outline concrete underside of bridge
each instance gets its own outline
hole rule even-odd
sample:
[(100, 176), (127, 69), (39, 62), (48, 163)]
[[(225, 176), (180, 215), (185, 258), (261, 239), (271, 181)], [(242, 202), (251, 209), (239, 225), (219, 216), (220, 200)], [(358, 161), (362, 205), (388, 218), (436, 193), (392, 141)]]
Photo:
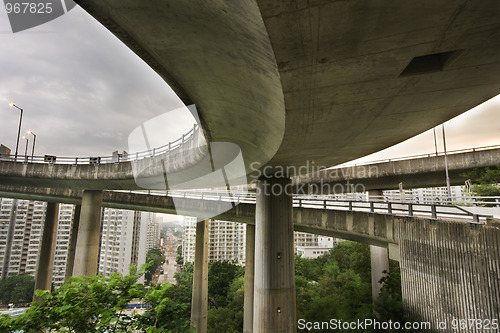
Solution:
[(228, 141), (240, 145), (249, 173), (251, 164), (297, 166), (313, 160), (318, 165), (332, 166), (385, 148), (431, 128), (487, 100), (500, 92), (500, 20), (500, 4), (497, 0), (474, 1), (445, 1), (394, 2), (385, 0), (368, 3), (364, 1), (285, 1), (263, 0), (239, 2), (228, 0), (159, 1), (117, 0), (77, 0), (79, 4), (126, 44), (168, 83), (185, 103), (196, 103), (204, 130), (211, 141)]

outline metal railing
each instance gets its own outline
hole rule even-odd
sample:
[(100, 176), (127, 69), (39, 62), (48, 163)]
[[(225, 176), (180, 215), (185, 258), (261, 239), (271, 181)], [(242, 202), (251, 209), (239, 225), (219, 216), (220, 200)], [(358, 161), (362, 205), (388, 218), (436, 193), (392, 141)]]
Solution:
[[(468, 210), (463, 206), (459, 206), (449, 202), (444, 204), (438, 203), (422, 203), (409, 200), (403, 201), (389, 201), (387, 197), (372, 197), (368, 201), (365, 194), (355, 193), (350, 193), (347, 195), (293, 195), (293, 207), (332, 210), (339, 210), (349, 212), (359, 212), (384, 214), (407, 217), (419, 217), (433, 219), (448, 219), (446, 218), (462, 219), (471, 223), (480, 224), (484, 224), (486, 219), (493, 216), (485, 214), (477, 214)], [(238, 192), (193, 190), (185, 191), (147, 191), (140, 190), (136, 191), (116, 191), (123, 192), (193, 199), (222, 201), (254, 204), (256, 203), (256, 192)], [(485, 199), (495, 199), (495, 203), (500, 201), (500, 197), (473, 197), (477, 199), (476, 203), (481, 203), (492, 204), (492, 201), (485, 201)]]
[[(71, 164), (75, 166), (77, 165), (88, 164), (96, 165), (110, 163), (115, 163), (135, 161), (146, 158), (150, 158), (162, 154), (166, 154), (179, 148), (194, 138), (196, 132), (200, 127), (195, 123), (194, 126), (186, 133), (176, 140), (159, 147), (144, 151), (132, 153), (121, 154), (117, 153), (110, 156), (98, 156), (76, 157), (71, 157), (51, 155), (38, 156), (24, 155), (17, 155), (17, 162), (21, 162), (25, 164), (34, 163), (63, 164)], [(0, 154), (0, 160), (12, 161), (16, 161), (15, 155), (9, 154), (11, 155)]]

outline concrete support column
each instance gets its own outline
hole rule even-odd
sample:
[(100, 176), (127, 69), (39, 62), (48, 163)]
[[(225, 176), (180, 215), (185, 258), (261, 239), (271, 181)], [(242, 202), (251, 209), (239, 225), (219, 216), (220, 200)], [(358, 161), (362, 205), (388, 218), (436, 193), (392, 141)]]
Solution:
[[(379, 282), (381, 278), (385, 276), (384, 271), (389, 271), (389, 261), (387, 248), (375, 246), (370, 246), (371, 268), (372, 292), (372, 300), (374, 305), (378, 300), (380, 291), (382, 286)], [(374, 314), (377, 315), (377, 314), (374, 309)]]
[[(380, 291), (382, 286), (379, 282), (385, 275), (382, 271), (389, 271), (389, 260), (387, 248), (370, 245), (371, 269), (372, 291), (372, 299), (374, 307), (374, 313), (377, 317), (377, 313), (375, 311), (375, 304), (378, 300)], [(380, 201), (383, 194), (382, 190), (370, 190), (366, 192), (368, 201)]]
[(208, 293), (208, 246), (209, 220), (205, 220), (202, 222), (198, 222), (196, 226), (195, 255), (193, 279), (191, 314), (191, 321), (192, 325), (196, 326), (196, 333), (203, 333), (207, 332)]
[(70, 276), (71, 277), (73, 273), (75, 254), (78, 232), (81, 210), (81, 205), (76, 205), (74, 209), (73, 219), (71, 231), (70, 242), (68, 251), (66, 269), (65, 277), (66, 281)]
[(45, 217), (38, 263), (35, 278), (35, 290), (39, 289), (42, 290), (51, 290), (55, 252), (56, 241), (59, 209), (59, 203), (48, 203)]
[(73, 276), (79, 276), (83, 275), (90, 276), (94, 276), (97, 274), (98, 264), (99, 246), (101, 218), (102, 198), (103, 196), (102, 191), (94, 191), (86, 190), (83, 192), (80, 218), (75, 253), (73, 272)]
[(247, 224), (246, 229), (246, 248), (245, 271), (244, 298), (244, 308), (243, 331), (245, 333), (253, 333), (253, 321), (254, 287), (254, 279), (255, 257), (255, 226), (253, 225)]
[(288, 333), (297, 332), (294, 256), (293, 221), (292, 211), (291, 180), (286, 178), (260, 178), (257, 185), (255, 244), (254, 310), (253, 331), (263, 333), (269, 332), (276, 333), (281, 332)]

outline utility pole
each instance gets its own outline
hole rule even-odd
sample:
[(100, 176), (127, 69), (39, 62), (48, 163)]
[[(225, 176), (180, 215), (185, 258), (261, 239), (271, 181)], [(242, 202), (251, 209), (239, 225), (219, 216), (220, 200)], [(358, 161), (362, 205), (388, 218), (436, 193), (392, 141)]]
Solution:
[(448, 196), (448, 200), (452, 201), (451, 200), (451, 189), (449, 175), (448, 164), (447, 151), (446, 146), (445, 131), (444, 124), (442, 124), (443, 143), (444, 149), (445, 162), (446, 178), (447, 190)]
[(435, 153), (437, 157), (438, 155), (438, 149), (437, 144), (436, 133), (436, 129), (434, 126), (433, 131), (434, 137)]

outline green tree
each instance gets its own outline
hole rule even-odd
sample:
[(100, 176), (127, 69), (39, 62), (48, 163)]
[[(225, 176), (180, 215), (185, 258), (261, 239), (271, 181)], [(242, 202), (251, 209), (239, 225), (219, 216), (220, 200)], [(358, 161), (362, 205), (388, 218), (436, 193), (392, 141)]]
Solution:
[(145, 273), (145, 279), (147, 284), (149, 284), (152, 280), (152, 279), (155, 274), (157, 269), (165, 262), (165, 258), (162, 252), (158, 249), (154, 248), (149, 250), (146, 255), (146, 263), (150, 263), (151, 264), (147, 269)]
[(71, 279), (53, 292), (37, 290), (35, 294), (39, 297), (24, 314), (17, 318), (11, 318), (3, 317), (0, 326), (4, 331), (24, 330), (30, 332), (42, 332), (49, 328), (61, 332), (88, 332), (92, 331), (101, 332), (127, 332), (130, 327), (134, 327), (137, 321), (136, 317), (124, 315), (124, 311), (128, 303), (133, 299), (142, 298), (145, 292), (143, 285), (135, 282), (143, 273), (132, 267), (130, 275), (126, 276), (116, 273), (109, 278), (104, 278), (100, 275), (93, 277), (82, 276), (69, 278)]
[(193, 332), (194, 330), (190, 324), (190, 303), (180, 301), (175, 290), (177, 287), (166, 282), (165, 284), (151, 286), (148, 290), (144, 298), (144, 303), (148, 303), (152, 306), (144, 312), (139, 318), (137, 327), (150, 333), (163, 332)]
[(235, 278), (244, 275), (244, 268), (235, 264), (225, 261), (215, 261), (209, 263), (208, 274), (208, 283), (209, 305), (216, 308), (228, 306), (228, 294), (231, 284)]
[(32, 301), (35, 287), (35, 282), (34, 278), (30, 275), (14, 275), (6, 278), (0, 281), (0, 302), (4, 304), (15, 303), (13, 304), (25, 303), (29, 303)]
[(471, 179), (473, 183), (472, 190), (472, 194), (479, 196), (500, 196), (500, 165), (493, 167), (481, 168), (477, 168), (469, 172), (462, 175), (463, 177)]
[(183, 265), (184, 263), (182, 253), (182, 244), (180, 247), (179, 245), (176, 251), (177, 254), (176, 261), (178, 265)]
[(373, 318), (372, 309), (370, 261), (369, 247), (367, 245), (346, 241), (337, 245), (328, 253), (316, 259), (296, 257), (296, 283), (297, 305), (297, 317), (320, 322), (334, 318), (346, 321), (369, 318)]
[(177, 283), (176, 288), (171, 291), (173, 294), (170, 296), (180, 302), (187, 303), (191, 306), (193, 278), (194, 266), (193, 262), (188, 262), (183, 265), (182, 269), (179, 273), (175, 274), (175, 278)]
[(208, 333), (229, 332), (242, 332), (243, 328), (243, 315), (244, 293), (244, 281), (245, 279), (243, 275), (235, 274), (236, 277), (230, 282), (227, 290), (226, 305), (218, 307), (210, 307), (208, 311)]

